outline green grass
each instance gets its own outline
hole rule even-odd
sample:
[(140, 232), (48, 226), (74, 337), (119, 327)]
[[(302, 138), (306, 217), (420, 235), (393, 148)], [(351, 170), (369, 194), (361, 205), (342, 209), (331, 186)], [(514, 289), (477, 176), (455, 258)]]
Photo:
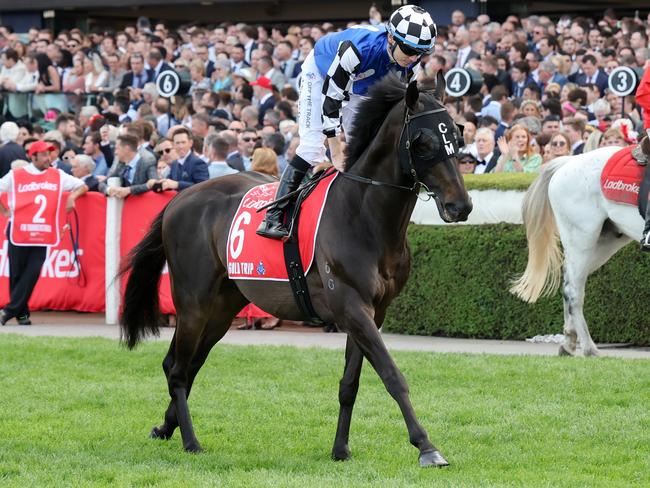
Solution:
[(343, 365), (342, 351), (265, 347), (217, 346), (199, 376), (190, 400), (197, 435), (206, 451), (198, 456), (182, 452), (178, 432), (171, 441), (154, 441), (146, 438), (152, 426), (159, 423), (168, 400), (160, 363), (168, 344), (148, 343), (131, 353), (112, 340), (31, 338), (3, 335), (0, 339), (0, 486), (65, 486), (235, 486), (356, 487), (447, 486), (650, 487), (650, 361), (606, 359), (475, 356), (454, 354), (396, 353), (394, 357), (409, 381), (412, 401), (431, 438), (453, 465), (446, 469), (419, 469), (416, 449), (410, 446), (400, 412), (366, 362), (351, 431), (352, 462), (338, 463), (329, 460), (337, 416), (337, 385)]
[(466, 189), (471, 190), (488, 190), (492, 189), (499, 190), (514, 190), (523, 191), (527, 190), (530, 185), (538, 175), (538, 173), (492, 173), (479, 175), (469, 174), (463, 175)]

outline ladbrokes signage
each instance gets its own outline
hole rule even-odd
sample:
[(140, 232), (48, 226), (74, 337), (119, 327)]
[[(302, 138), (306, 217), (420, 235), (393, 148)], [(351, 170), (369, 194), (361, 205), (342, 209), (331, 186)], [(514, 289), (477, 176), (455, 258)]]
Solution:
[[(48, 248), (47, 256), (42, 268), (40, 277), (29, 303), (31, 310), (47, 309), (54, 310), (74, 310), (82, 312), (101, 312), (105, 310), (105, 251), (106, 197), (97, 193), (90, 192), (77, 200), (75, 206), (80, 226), (76, 228), (76, 219), (71, 215), (65, 215), (65, 204), (62, 203), (59, 221), (62, 228), (67, 223), (73, 227), (73, 235), (78, 236), (78, 249), (75, 257), (70, 233), (67, 229), (62, 231), (59, 245)], [(132, 196), (126, 199), (122, 215), (122, 237), (120, 249), (123, 256), (144, 236), (153, 219), (176, 193), (171, 191), (160, 194), (147, 193), (139, 196)], [(0, 228), (3, 232), (0, 236), (0, 306), (4, 306), (9, 300), (9, 271), (8, 244), (5, 231), (7, 218), (0, 216)], [(173, 313), (168, 274), (164, 273), (161, 282), (161, 308), (164, 313)], [(1, 198), (6, 206), (6, 195)], [(62, 202), (68, 197), (64, 194)]]

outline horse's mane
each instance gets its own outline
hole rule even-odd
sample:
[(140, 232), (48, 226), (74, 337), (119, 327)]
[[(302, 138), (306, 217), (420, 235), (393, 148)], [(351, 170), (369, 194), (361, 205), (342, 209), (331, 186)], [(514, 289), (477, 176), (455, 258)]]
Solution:
[(347, 135), (348, 141), (346, 149), (346, 169), (352, 167), (366, 149), (389, 112), (395, 105), (399, 101), (405, 97), (406, 86), (397, 75), (391, 72), (369, 89), (369, 97), (360, 103), (349, 134)]

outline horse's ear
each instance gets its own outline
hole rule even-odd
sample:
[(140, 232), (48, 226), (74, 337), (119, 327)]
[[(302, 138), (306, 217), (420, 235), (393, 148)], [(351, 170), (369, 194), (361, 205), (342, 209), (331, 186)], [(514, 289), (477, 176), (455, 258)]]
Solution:
[(443, 101), (446, 85), (444, 74), (442, 69), (437, 71), (436, 80), (436, 84), (434, 94), (435, 98), (440, 101)]
[(405, 99), (407, 107), (414, 112), (416, 109), (419, 96), (419, 90), (416, 81), (412, 81), (407, 88)]

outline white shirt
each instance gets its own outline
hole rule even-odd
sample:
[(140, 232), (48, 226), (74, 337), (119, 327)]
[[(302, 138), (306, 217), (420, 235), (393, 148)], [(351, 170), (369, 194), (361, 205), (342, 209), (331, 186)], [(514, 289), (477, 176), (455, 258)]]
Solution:
[[(70, 175), (59, 169), (58, 170), (60, 175), (62, 191), (66, 192), (73, 191), (85, 184), (82, 180)], [(5, 176), (0, 179), (0, 192), (8, 194), (9, 207), (13, 215), (13, 198), (11, 198), (13, 187), (13, 176), (14, 170), (10, 170)], [(38, 175), (42, 173), (42, 171), (36, 168), (32, 162), (23, 168), (30, 174)]]
[(232, 168), (224, 161), (213, 161), (208, 165), (209, 178), (212, 179), (221, 176), (238, 173), (238, 171)]
[[(486, 164), (477, 164), (475, 168), (474, 174), (484, 174), (487, 168), (487, 166), (492, 157), (493, 157), (494, 151), (485, 156), (482, 160)], [(476, 159), (480, 162), (481, 160), (480, 156)]]
[(463, 48), (459, 48), (457, 54), (457, 58), (456, 67), (462, 68), (466, 62), (467, 56), (468, 58), (470, 51), (471, 53), (471, 45), (469, 45)]

